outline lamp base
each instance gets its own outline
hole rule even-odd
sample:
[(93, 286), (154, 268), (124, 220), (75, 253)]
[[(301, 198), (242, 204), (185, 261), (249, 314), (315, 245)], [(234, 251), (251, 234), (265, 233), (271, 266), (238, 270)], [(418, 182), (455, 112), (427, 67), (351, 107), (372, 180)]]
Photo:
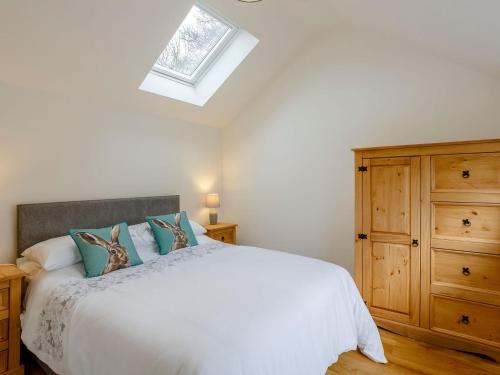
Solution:
[(211, 213), (213, 212), (209, 213), (209, 219), (210, 225), (213, 225), (217, 224), (218, 220), (218, 216), (217, 212), (213, 213)]

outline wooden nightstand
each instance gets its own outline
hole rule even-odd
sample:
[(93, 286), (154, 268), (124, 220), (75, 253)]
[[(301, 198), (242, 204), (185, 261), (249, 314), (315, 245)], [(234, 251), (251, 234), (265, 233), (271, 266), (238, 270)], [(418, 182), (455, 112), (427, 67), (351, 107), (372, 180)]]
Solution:
[(0, 375), (20, 375), (24, 374), (24, 367), (20, 363), (20, 326), (21, 298), (21, 287), (22, 279), (26, 274), (14, 265), (0, 265)]
[(223, 223), (212, 225), (208, 224), (204, 225), (207, 231), (206, 235), (211, 238), (219, 241), (231, 244), (236, 244), (236, 230), (237, 224)]

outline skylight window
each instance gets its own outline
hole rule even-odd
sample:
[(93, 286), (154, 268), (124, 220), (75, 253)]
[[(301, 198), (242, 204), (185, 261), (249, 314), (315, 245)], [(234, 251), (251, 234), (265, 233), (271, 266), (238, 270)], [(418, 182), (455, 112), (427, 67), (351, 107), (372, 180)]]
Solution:
[(188, 14), (139, 87), (143, 91), (200, 106), (204, 106), (258, 44), (259, 40), (249, 32), (237, 26), (217, 12), (208, 7), (199, 0), (191, 9)]
[(175, 79), (194, 86), (206, 72), (218, 56), (231, 41), (238, 31), (237, 27), (227, 20), (201, 4), (197, 3), (192, 8), (156, 62), (153, 68), (153, 72)]

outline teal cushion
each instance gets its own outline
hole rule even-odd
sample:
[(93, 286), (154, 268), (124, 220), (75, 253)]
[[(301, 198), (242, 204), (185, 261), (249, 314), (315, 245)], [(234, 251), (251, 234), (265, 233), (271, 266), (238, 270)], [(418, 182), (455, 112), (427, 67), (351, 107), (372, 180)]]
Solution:
[(84, 265), (86, 273), (86, 277), (96, 277), (123, 268), (138, 265), (143, 263), (138, 255), (128, 229), (127, 223), (121, 223), (111, 227), (96, 229), (71, 229), (69, 233), (79, 249)]
[(196, 246), (198, 243), (192, 229), (185, 211), (179, 213), (167, 215), (146, 217), (147, 221), (151, 227), (154, 236), (160, 250), (160, 254), (164, 255), (172, 251), (191, 246)]

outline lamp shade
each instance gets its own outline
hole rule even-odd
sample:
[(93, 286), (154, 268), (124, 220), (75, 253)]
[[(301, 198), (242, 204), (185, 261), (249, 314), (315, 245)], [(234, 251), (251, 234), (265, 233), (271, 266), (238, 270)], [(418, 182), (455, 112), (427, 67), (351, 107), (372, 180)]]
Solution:
[(212, 194), (207, 194), (206, 202), (206, 206), (209, 208), (219, 208), (220, 206), (220, 198), (218, 193), (210, 193)]

